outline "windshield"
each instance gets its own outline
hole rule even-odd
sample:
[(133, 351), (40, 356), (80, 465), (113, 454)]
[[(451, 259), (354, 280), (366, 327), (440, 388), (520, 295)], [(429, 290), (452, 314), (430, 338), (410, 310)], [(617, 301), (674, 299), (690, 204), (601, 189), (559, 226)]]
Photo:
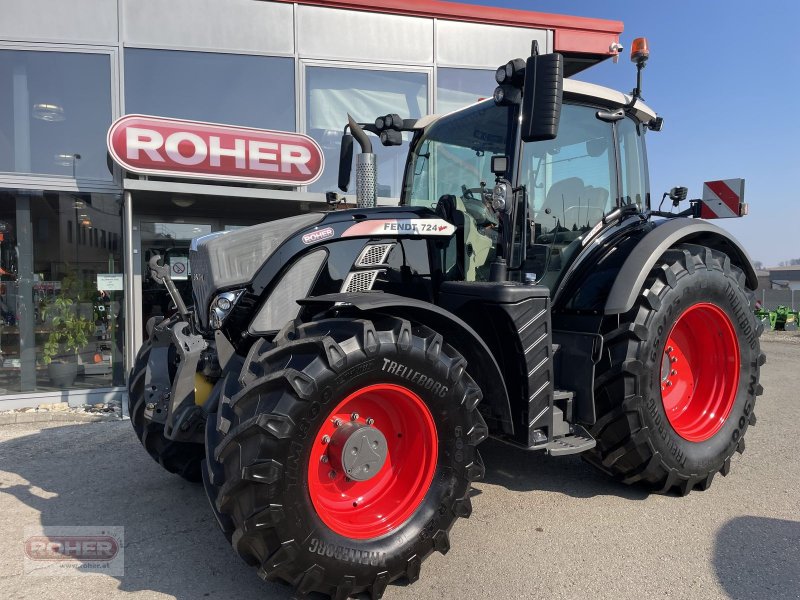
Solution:
[(510, 108), (503, 106), (496, 106), (493, 101), (485, 101), (471, 106), (441, 118), (430, 126), (412, 148), (406, 176), (403, 203), (434, 208), (441, 196), (448, 194), (458, 197), (477, 196), (482, 183), (494, 185), (494, 177), (491, 172), (491, 159), (492, 155), (507, 154), (507, 144)]
[(463, 219), (463, 256), (460, 260), (455, 236), (441, 256), (444, 276), (449, 279), (472, 281), (485, 281), (489, 278), (490, 264), (495, 256), (498, 239), (498, 219), (484, 195), (494, 186), (494, 176), (491, 172), (491, 159), (493, 155), (509, 155), (508, 145), (511, 109), (489, 101), (476, 104), (441, 118), (428, 127), (412, 148), (406, 174), (403, 200), (404, 204), (428, 207), (446, 215), (459, 214)]

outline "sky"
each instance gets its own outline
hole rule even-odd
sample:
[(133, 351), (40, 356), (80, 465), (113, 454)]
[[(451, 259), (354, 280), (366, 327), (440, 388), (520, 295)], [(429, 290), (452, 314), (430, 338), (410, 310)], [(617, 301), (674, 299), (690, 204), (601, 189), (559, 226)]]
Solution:
[(689, 187), (689, 198), (700, 198), (704, 181), (734, 178), (745, 178), (745, 200), (749, 205), (749, 216), (739, 219), (721, 219), (714, 222), (731, 232), (745, 247), (753, 260), (770, 267), (800, 256), (800, 97), (800, 40), (795, 31), (800, 18), (800, 2), (772, 0), (762, 3), (743, 0), (674, 0), (670, 2), (619, 0), (469, 0), (470, 3), (623, 21), (625, 28), (620, 41), (626, 47), (616, 65), (610, 59), (579, 74), (576, 78), (611, 87), (629, 93), (635, 85), (635, 68), (628, 58), (632, 39), (643, 36), (649, 40), (650, 58), (643, 72), (643, 98), (665, 120), (662, 132), (649, 132), (647, 139), (652, 199), (656, 205), (664, 191), (679, 185)]

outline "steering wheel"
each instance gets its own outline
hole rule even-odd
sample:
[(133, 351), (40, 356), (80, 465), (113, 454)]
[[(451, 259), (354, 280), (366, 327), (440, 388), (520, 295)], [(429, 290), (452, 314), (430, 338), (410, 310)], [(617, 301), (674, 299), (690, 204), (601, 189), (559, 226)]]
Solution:
[(483, 199), (485, 188), (469, 188), (465, 185), (462, 185), (462, 199), (465, 209), (476, 222), (477, 227), (493, 227), (497, 225), (498, 221), (493, 211)]

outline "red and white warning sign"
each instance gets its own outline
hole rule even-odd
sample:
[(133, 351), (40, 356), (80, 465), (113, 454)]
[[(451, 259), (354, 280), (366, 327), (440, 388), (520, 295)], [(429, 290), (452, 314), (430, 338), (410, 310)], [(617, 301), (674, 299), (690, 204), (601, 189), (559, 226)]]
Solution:
[(700, 218), (710, 219), (740, 217), (747, 214), (747, 206), (744, 202), (744, 179), (729, 179), (705, 182), (703, 188), (703, 194), (699, 205), (700, 209), (699, 214)]

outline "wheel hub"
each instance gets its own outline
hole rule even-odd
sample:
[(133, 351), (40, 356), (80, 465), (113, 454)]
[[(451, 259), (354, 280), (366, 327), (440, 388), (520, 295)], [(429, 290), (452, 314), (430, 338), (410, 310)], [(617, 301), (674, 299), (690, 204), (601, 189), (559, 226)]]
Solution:
[(674, 431), (685, 440), (692, 442), (704, 442), (718, 433), (728, 418), (736, 398), (739, 381), (740, 355), (739, 346), (733, 322), (720, 307), (710, 303), (699, 303), (691, 306), (682, 313), (668, 334), (661, 361), (660, 384), (662, 401), (667, 418)]
[(374, 427), (356, 422), (351, 422), (337, 428), (331, 439), (327, 452), (331, 467), (335, 471), (339, 471), (352, 480), (362, 482), (370, 480), (382, 469), (387, 457), (387, 440), (381, 431)]
[(423, 501), (433, 481), (438, 461), (438, 436), (433, 416), (422, 398), (407, 388), (395, 384), (379, 383), (359, 388), (348, 395), (330, 411), (317, 430), (308, 463), (307, 477), (309, 497), (319, 518), (335, 533), (351, 539), (368, 539), (378, 537), (396, 529), (414, 513)]

